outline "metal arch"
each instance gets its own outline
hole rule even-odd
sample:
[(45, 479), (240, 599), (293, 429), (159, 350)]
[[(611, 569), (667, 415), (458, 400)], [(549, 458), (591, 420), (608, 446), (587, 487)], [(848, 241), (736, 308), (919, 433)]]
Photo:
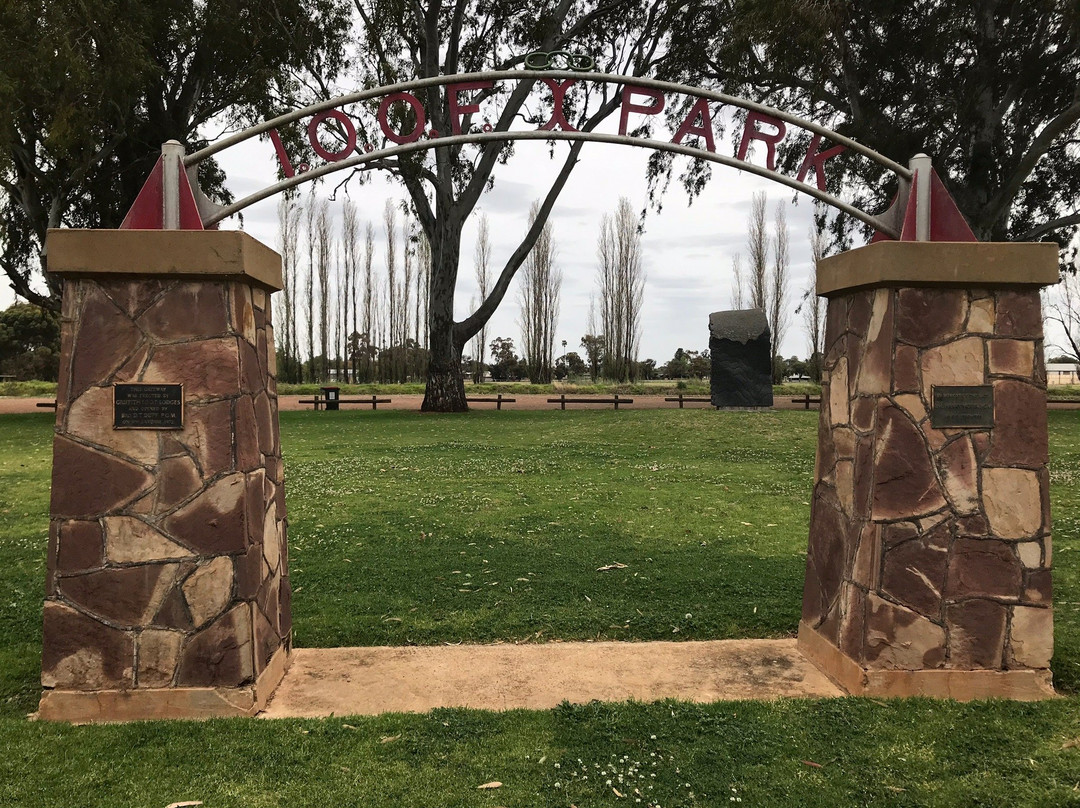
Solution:
[[(331, 109), (366, 100), (396, 93), (466, 82), (481, 81), (555, 79), (604, 82), (658, 90), (697, 97), (765, 114), (825, 137), (871, 159), (905, 180), (912, 179), (912, 173), (908, 168), (853, 140), (815, 123), (775, 108), (737, 97), (680, 84), (641, 77), (612, 74), (563, 70), (507, 70), (438, 76), (364, 90), (320, 102), (266, 121), (208, 146), (184, 158), (184, 166), (191, 166), (222, 150), (288, 123)], [(446, 142), (450, 138), (439, 138)]]
[(390, 148), (377, 150), (340, 161), (332, 162), (276, 183), (216, 211), (203, 222), (208, 227), (259, 201), (307, 181), (344, 169), (358, 166), (392, 156), (426, 150), (441, 145), (517, 140), (557, 140), (598, 142), (633, 146), (681, 154), (718, 163), (768, 178), (814, 197), (850, 215), (895, 238), (899, 238), (900, 232), (879, 218), (865, 212), (813, 186), (736, 158), (701, 150), (694, 147), (621, 135), (588, 132), (540, 131), (479, 132), (419, 141)]
[[(911, 170), (853, 140), (815, 123), (775, 108), (737, 97), (680, 84), (641, 77), (570, 70), (534, 70), (526, 69), (437, 76), (368, 89), (330, 99), (281, 115), (223, 139), (185, 157), (184, 164), (190, 172), (201, 161), (223, 150), (286, 124), (329, 110), (392, 94), (473, 81), (485, 81), (554, 79), (611, 83), (696, 97), (761, 113), (819, 135), (868, 158), (897, 175), (903, 185), (911, 181), (913, 174)], [(389, 157), (445, 146), (493, 141), (544, 140), (591, 141), (648, 148), (684, 155), (717, 163), (765, 177), (820, 200), (895, 238), (900, 236), (899, 228), (885, 218), (873, 216), (815, 187), (746, 161), (689, 146), (656, 140), (592, 132), (552, 130), (509, 130), (472, 133), (419, 140), (329, 163), (274, 184), (225, 207), (213, 206), (205, 211), (204, 226), (210, 226), (248, 206), (286, 189), (333, 172)]]

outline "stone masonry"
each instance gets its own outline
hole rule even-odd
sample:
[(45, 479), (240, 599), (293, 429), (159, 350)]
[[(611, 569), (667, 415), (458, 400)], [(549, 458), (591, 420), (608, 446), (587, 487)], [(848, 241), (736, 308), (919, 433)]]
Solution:
[[(850, 692), (901, 695), (1038, 698), (1051, 694), (1049, 665), (1052, 651), (1051, 565), (1048, 459), (1040, 285), (1057, 281), (1057, 260), (1053, 245), (913, 244), (883, 243), (830, 259), (819, 269), (819, 292), (829, 295), (823, 387), (800, 646)], [(933, 386), (993, 385), (994, 427), (935, 429), (930, 425)], [(942, 276), (963, 279), (964, 285), (904, 285), (912, 262), (938, 263)], [(1004, 259), (986, 248), (1011, 249)], [(1003, 259), (1015, 273), (1001, 272)]]
[[(285, 503), (278, 425), (271, 292), (281, 287), (279, 256), (242, 233), (174, 231), (51, 231), (48, 246), (50, 270), (64, 276), (61, 367), (55, 432), (48, 570), (44, 611), (41, 718), (76, 721), (251, 714), (260, 709), (284, 672), (290, 645), (291, 617), (285, 529)], [(183, 383), (184, 423), (183, 430), (113, 429), (113, 385), (118, 382)]]

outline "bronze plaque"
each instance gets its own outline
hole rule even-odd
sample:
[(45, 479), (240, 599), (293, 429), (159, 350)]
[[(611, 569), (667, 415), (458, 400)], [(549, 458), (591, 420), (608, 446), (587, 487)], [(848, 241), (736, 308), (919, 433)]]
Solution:
[(994, 424), (994, 401), (992, 385), (959, 386), (948, 386), (934, 385), (932, 389), (931, 426), (936, 429), (947, 428), (992, 428)]
[(178, 430), (183, 428), (184, 414), (183, 384), (171, 384), (117, 383), (113, 385), (114, 399), (114, 429), (147, 429)]

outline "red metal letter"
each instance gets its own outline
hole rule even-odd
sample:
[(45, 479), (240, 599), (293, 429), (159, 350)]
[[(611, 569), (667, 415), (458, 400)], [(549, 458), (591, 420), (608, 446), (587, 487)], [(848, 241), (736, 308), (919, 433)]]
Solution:
[[(707, 150), (715, 153), (715, 147), (711, 115), (707, 99), (699, 98), (675, 134), (672, 142), (679, 145), (687, 135), (698, 135), (704, 138)], [(699, 117), (701, 121), (700, 126), (698, 122)]]
[(826, 190), (826, 179), (824, 169), (825, 161), (845, 151), (846, 147), (841, 145), (819, 152), (818, 148), (822, 138), (821, 134), (815, 134), (809, 146), (796, 180), (803, 182), (810, 171), (814, 172), (817, 186), (819, 190)]
[[(426, 119), (422, 103), (414, 96), (405, 92), (400, 92), (385, 97), (380, 104), (377, 114), (377, 120), (384, 135), (390, 140), (398, 144), (403, 144), (417, 141), (421, 136), (426, 126)], [(412, 107), (416, 118), (416, 124), (413, 131), (407, 135), (400, 135), (392, 131), (388, 122), (387, 115), (390, 105), (398, 101), (404, 101)]]
[[(626, 135), (628, 118), (631, 112), (638, 112), (648, 115), (655, 115), (662, 111), (665, 105), (665, 100), (663, 92), (640, 88), (635, 88), (628, 85), (623, 88), (622, 95), (619, 134)], [(653, 103), (648, 105), (635, 104), (632, 99), (634, 95), (646, 96), (652, 99)]]
[(553, 109), (549, 121), (541, 127), (541, 130), (553, 130), (557, 124), (564, 131), (578, 131), (566, 119), (563, 110), (563, 102), (566, 91), (578, 80), (568, 80), (561, 82), (554, 79), (544, 78), (544, 82), (551, 90), (553, 94)]
[[(782, 140), (786, 133), (786, 127), (783, 121), (762, 113), (754, 112), (748, 112), (743, 135), (737, 155), (737, 159), (744, 160), (751, 140), (759, 140), (765, 143), (767, 148), (767, 155), (766, 166), (771, 171), (775, 171), (775, 157), (776, 145)], [(762, 123), (774, 127), (777, 131), (772, 134), (764, 132), (757, 128), (756, 123)]]
[(270, 137), (274, 145), (277, 157), (282, 168), (283, 173), (286, 178), (291, 178), (296, 174), (289, 158), (286, 153), (280, 137), (276, 129), (269, 131)]
[[(319, 156), (328, 161), (338, 161), (346, 159), (355, 150), (357, 137), (355, 128), (350, 119), (341, 110), (329, 110), (318, 114), (311, 121), (308, 126), (308, 134), (310, 143), (313, 149)], [(318, 140), (318, 128), (321, 123), (330, 118), (336, 120), (344, 127), (346, 135), (346, 144), (344, 149), (336, 152), (327, 151)]]
[(478, 81), (453, 84), (447, 86), (447, 94), (448, 106), (451, 122), (452, 134), (456, 135), (461, 134), (461, 117), (466, 114), (479, 112), (479, 104), (472, 102), (460, 105), (457, 94), (462, 91), (487, 89), (493, 87), (494, 81)]

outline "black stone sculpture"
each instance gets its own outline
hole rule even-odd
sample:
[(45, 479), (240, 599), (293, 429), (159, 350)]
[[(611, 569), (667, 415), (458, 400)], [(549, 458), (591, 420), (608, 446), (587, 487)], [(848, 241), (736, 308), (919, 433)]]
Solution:
[(759, 309), (714, 312), (709, 316), (711, 369), (711, 403), (718, 408), (744, 408), (771, 407), (773, 403), (770, 343), (770, 330), (765, 312)]

